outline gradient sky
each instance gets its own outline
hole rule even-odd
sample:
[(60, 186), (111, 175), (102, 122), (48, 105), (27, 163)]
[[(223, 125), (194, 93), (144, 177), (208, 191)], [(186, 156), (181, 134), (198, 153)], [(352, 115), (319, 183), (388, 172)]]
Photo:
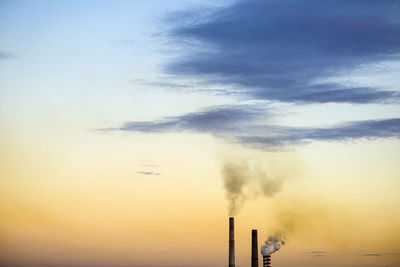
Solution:
[(145, 266), (226, 266), (228, 253), (228, 204), (232, 196), (227, 193), (226, 170), (231, 168), (244, 185), (235, 194), (238, 206), (236, 217), (236, 261), (238, 267), (250, 265), (251, 229), (259, 229), (259, 246), (269, 235), (279, 231), (288, 243), (272, 257), (273, 266), (400, 266), (400, 89), (400, 2), (396, 0), (333, 0), (321, 1), (299, 0), (206, 1), (202, 0), (134, 1), (2, 1), (0, 8), (0, 266), (38, 267), (43, 266)]

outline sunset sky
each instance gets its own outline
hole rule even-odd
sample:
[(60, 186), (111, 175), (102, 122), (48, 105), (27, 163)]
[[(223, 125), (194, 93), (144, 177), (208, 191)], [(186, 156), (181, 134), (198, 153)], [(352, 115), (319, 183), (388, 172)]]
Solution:
[(7, 267), (204, 267), (228, 266), (228, 216), (236, 217), (236, 267), (250, 266), (251, 229), (258, 229), (260, 246), (269, 235), (281, 233), (287, 244), (272, 256), (272, 266), (288, 267), (293, 266), (400, 267), (400, 0), (263, 0), (73, 1), (16, 1), (0, 0), (0, 265)]

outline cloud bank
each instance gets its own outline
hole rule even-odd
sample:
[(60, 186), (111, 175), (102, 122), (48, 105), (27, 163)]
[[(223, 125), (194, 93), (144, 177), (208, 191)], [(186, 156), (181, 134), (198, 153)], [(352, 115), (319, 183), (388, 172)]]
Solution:
[[(327, 127), (293, 127), (271, 124), (272, 114), (266, 105), (262, 110), (260, 103), (279, 102), (297, 104), (345, 103), (350, 104), (399, 104), (400, 92), (374, 86), (340, 82), (338, 78), (359, 68), (386, 61), (400, 62), (400, 2), (396, 0), (330, 0), (326, 1), (296, 0), (275, 1), (271, 0), (238, 0), (227, 6), (210, 9), (194, 9), (171, 13), (165, 20), (168, 26), (167, 38), (180, 48), (166, 65), (165, 72), (178, 79), (172, 81), (151, 82), (151, 85), (168, 89), (175, 88), (184, 91), (202, 91), (201, 87), (218, 88), (218, 94), (239, 96), (237, 105), (214, 107), (178, 116), (165, 117), (154, 121), (139, 121), (127, 122), (113, 130), (133, 131), (151, 133), (190, 131), (211, 134), (229, 141), (265, 149), (308, 143), (314, 141), (345, 141), (361, 139), (396, 138), (400, 137), (400, 118), (345, 122)], [(239, 105), (244, 100), (249, 100), (259, 105)], [(198, 82), (185, 85), (180, 82), (192, 79)]]
[(400, 3), (396, 0), (344, 0), (326, 1), (294, 0), (277, 1), (267, 0), (246, 0), (209, 12), (204, 15), (199, 12), (198, 19), (186, 19), (194, 15), (192, 11), (185, 11), (169, 16), (168, 19), (174, 21), (170, 34), (176, 44), (183, 44), (183, 53), (167, 65), (166, 71), (173, 75), (200, 77), (210, 82), (242, 88), (241, 95), (252, 99), (271, 100), (296, 103), (377, 103), (398, 102), (400, 93), (379, 88), (323, 81), (327, 79), (351, 71), (360, 66), (387, 60), (400, 59)]

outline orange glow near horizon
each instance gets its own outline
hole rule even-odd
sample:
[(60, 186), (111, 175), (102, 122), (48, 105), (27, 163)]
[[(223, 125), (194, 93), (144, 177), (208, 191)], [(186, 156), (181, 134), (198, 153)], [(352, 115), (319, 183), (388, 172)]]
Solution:
[[(287, 245), (272, 258), (281, 266), (287, 266), (299, 262), (312, 266), (318, 266), (324, 258), (324, 264), (332, 266), (340, 262), (347, 267), (356, 262), (368, 264), (377, 260), (390, 263), (399, 247), (400, 232), (397, 208), (398, 197), (395, 193), (397, 167), (395, 158), (387, 158), (385, 164), (370, 168), (371, 176), (354, 179), (358, 172), (367, 175), (362, 169), (338, 169), (319, 157), (320, 145), (308, 147), (301, 152), (270, 153), (219, 144), (212, 139), (199, 136), (176, 137), (172, 135), (137, 143), (130, 139), (119, 141), (112, 136), (97, 134), (88, 144), (68, 142), (61, 150), (61, 158), (54, 158), (52, 148), (40, 151), (41, 157), (36, 157), (41, 143), (32, 144), (32, 150), (19, 157), (9, 157), (8, 165), (2, 167), (2, 177), (9, 178), (2, 181), (0, 210), (2, 214), (1, 228), (1, 259), (5, 262), (38, 262), (56, 264), (117, 265), (142, 264), (146, 266), (157, 266), (162, 262), (167, 265), (186, 266), (197, 264), (215, 266), (225, 264), (227, 256), (227, 205), (220, 175), (220, 163), (225, 155), (241, 155), (247, 157), (265, 158), (266, 164), (284, 162), (279, 168), (292, 177), (274, 198), (263, 198), (250, 195), (236, 219), (237, 265), (242, 266), (249, 262), (251, 228), (259, 228), (259, 243), (275, 230), (283, 231), (287, 237)], [(140, 149), (146, 147), (146, 142), (153, 144), (159, 156), (151, 160), (161, 175), (144, 175), (136, 172), (140, 164), (149, 164), (148, 159), (142, 159)], [(371, 150), (375, 145), (358, 144), (352, 149), (332, 150), (332, 156), (338, 157), (338, 163), (343, 152), (354, 153), (367, 145)], [(183, 150), (171, 150), (168, 140), (180, 138)], [(380, 177), (374, 178), (374, 173), (386, 170), (386, 183)], [(327, 253), (319, 258), (308, 252), (321, 250)], [(311, 161), (319, 162), (320, 168), (310, 169)], [(360, 165), (372, 155), (360, 155)], [(75, 154), (77, 148), (82, 154), (77, 158), (67, 156)], [(361, 256), (370, 253), (379, 253), (385, 256)], [(203, 150), (196, 147), (200, 143), (204, 143)], [(352, 175), (353, 181), (349, 184), (348, 175)], [(9, 163), (12, 159), (17, 160), (14, 165)], [(400, 146), (395, 142), (388, 146)], [(43, 161), (48, 152), (48, 161)], [(334, 176), (327, 175), (332, 171)]]

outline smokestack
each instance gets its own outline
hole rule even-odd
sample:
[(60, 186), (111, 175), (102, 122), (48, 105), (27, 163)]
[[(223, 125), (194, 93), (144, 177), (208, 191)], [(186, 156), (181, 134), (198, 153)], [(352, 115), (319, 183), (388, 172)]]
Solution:
[(263, 267), (271, 267), (271, 255), (265, 255), (267, 256), (263, 256)]
[(251, 260), (251, 267), (258, 267), (258, 237), (257, 230), (253, 229), (252, 232), (252, 243)]
[(234, 219), (235, 218), (231, 217), (229, 219), (229, 267), (235, 267), (235, 249), (234, 232)]

